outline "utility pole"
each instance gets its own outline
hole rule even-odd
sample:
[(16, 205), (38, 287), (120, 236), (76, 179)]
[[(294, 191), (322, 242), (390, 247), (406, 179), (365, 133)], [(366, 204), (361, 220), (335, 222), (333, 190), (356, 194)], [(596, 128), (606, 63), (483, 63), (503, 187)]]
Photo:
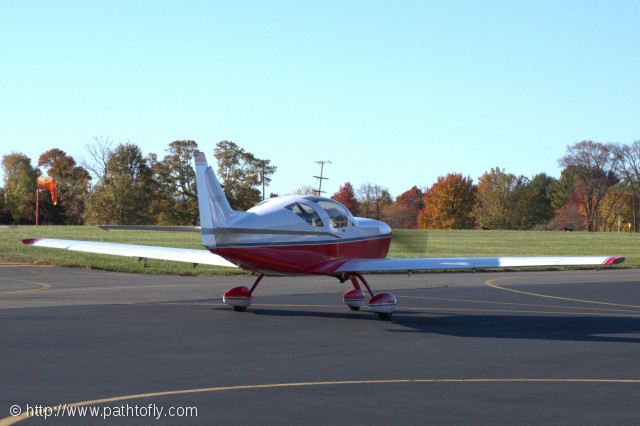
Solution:
[(321, 166), (321, 171), (320, 176), (313, 176), (320, 181), (319, 182), (318, 190), (316, 191), (318, 196), (321, 196), (322, 193), (327, 191), (322, 191), (321, 189), (323, 180), (328, 180), (328, 178), (323, 177), (323, 172), (324, 164), (328, 163), (331, 164), (331, 161), (328, 160), (324, 161), (320, 160), (322, 161), (315, 161), (316, 164), (320, 164)]

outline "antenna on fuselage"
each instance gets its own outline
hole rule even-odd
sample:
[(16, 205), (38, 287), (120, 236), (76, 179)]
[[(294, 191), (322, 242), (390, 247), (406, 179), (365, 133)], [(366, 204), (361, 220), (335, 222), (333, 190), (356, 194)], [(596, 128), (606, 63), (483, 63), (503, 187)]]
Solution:
[(320, 176), (314, 176), (315, 178), (319, 180), (318, 186), (318, 190), (316, 190), (317, 196), (321, 196), (322, 193), (327, 192), (321, 190), (323, 180), (328, 180), (328, 178), (323, 177), (323, 172), (324, 164), (328, 163), (331, 164), (331, 160), (321, 160), (319, 161), (315, 161), (316, 164), (320, 164), (321, 166), (321, 171)]

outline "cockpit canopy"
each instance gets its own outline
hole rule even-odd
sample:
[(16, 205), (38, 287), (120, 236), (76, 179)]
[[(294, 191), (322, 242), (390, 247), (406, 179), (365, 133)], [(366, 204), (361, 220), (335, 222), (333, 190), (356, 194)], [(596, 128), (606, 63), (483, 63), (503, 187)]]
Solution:
[(316, 211), (308, 205), (300, 202), (296, 202), (286, 206), (286, 208), (290, 210), (304, 220), (309, 224), (313, 226), (323, 227), (324, 225), (320, 217)]
[[(324, 210), (329, 218), (332, 228), (344, 228), (349, 226), (349, 222), (350, 213), (342, 204), (327, 198), (311, 196), (307, 196), (302, 199), (310, 201)], [(323, 227), (324, 224), (319, 213), (312, 207), (302, 201), (297, 201), (285, 206), (290, 210), (312, 226)]]

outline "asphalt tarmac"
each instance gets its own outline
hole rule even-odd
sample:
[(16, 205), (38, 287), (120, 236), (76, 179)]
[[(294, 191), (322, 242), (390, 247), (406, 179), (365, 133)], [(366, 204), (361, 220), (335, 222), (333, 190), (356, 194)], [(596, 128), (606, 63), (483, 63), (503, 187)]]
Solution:
[(352, 313), (340, 299), (349, 286), (327, 277), (265, 278), (256, 291), (253, 306), (241, 314), (222, 304), (220, 297), (227, 288), (252, 284), (252, 277), (191, 278), (125, 274), (77, 269), (0, 263), (0, 424), (129, 424), (362, 424), (507, 425), (519, 424), (628, 425), (640, 423), (640, 270), (622, 270), (419, 274), (366, 276), (375, 291), (390, 291), (398, 297), (398, 310), (388, 322), (365, 310)]

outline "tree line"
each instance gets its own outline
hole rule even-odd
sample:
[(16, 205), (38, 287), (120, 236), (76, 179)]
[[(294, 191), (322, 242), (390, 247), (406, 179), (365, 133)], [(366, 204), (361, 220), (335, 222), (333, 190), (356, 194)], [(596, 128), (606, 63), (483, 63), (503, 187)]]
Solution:
[[(40, 224), (121, 224), (196, 225), (199, 221), (193, 154), (198, 148), (197, 142), (190, 140), (173, 141), (169, 144), (163, 159), (154, 153), (144, 156), (139, 146), (130, 142), (115, 144), (108, 139), (94, 138), (94, 143), (85, 146), (88, 158), (79, 163), (58, 147), (41, 154), (35, 167), (25, 154), (15, 152), (3, 156), (4, 185), (0, 190), (0, 223), (31, 224), (35, 223), (36, 180), (39, 175), (45, 174), (57, 180), (58, 205), (54, 206), (50, 197), (40, 196)], [(260, 201), (262, 196), (258, 186), (263, 178), (266, 186), (277, 169), (269, 161), (257, 158), (231, 141), (221, 141), (215, 146), (214, 153), (218, 163), (218, 175), (223, 179), (225, 191), (234, 209), (246, 210)]]
[[(532, 177), (518, 176), (499, 167), (492, 168), (479, 177), (477, 184), (468, 176), (453, 172), (439, 178), (430, 188), (414, 186), (393, 199), (387, 188), (379, 184), (365, 183), (356, 189), (346, 181), (332, 197), (345, 205), (356, 215), (385, 221), (395, 228), (452, 229), (552, 229), (602, 231), (636, 231), (638, 219), (637, 195), (640, 184), (640, 140), (628, 145), (583, 141), (568, 147), (564, 156), (558, 160), (563, 169), (559, 179), (541, 173)], [(130, 224), (197, 225), (199, 221), (195, 175), (191, 159), (198, 146), (194, 140), (171, 141), (162, 158), (153, 153), (144, 156), (138, 145), (129, 142), (116, 144), (108, 139), (96, 138), (84, 148), (88, 155), (79, 163), (58, 147), (41, 154), (35, 167), (26, 155), (16, 152), (3, 156), (4, 185), (0, 190), (0, 224), (31, 224), (35, 222), (36, 180), (39, 175), (53, 176), (58, 182), (58, 205), (54, 206), (49, 197), (40, 196), (40, 224)], [(247, 210), (262, 199), (262, 187), (268, 185), (277, 168), (270, 160), (257, 158), (233, 142), (224, 140), (215, 144), (214, 155), (218, 164), (217, 174), (232, 207), (239, 210)], [(301, 187), (293, 193), (315, 193), (312, 187)]]

